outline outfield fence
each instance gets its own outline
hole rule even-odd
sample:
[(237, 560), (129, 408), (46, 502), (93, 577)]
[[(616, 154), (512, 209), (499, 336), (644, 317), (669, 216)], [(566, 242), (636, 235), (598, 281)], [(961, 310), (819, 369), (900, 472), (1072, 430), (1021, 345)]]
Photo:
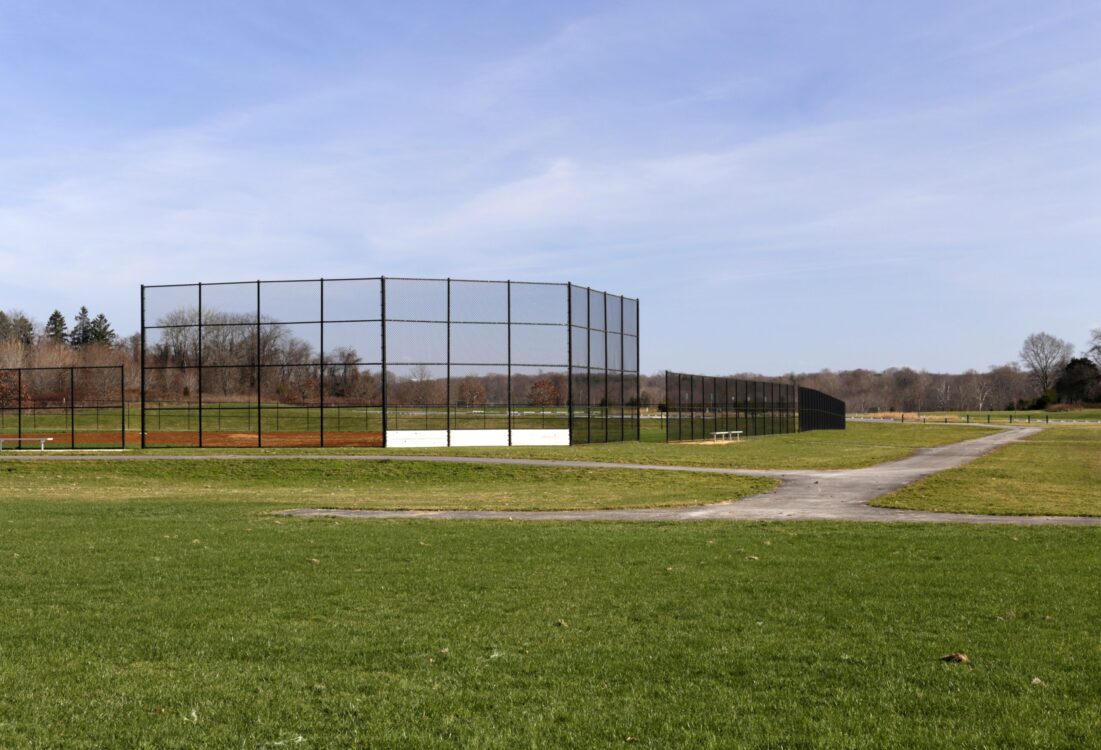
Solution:
[(743, 437), (800, 432), (813, 430), (845, 428), (845, 402), (815, 390), (775, 381), (759, 381), (690, 374), (667, 371), (665, 375), (666, 399), (665, 435), (667, 441), (739, 439)]
[(32, 448), (59, 449), (124, 448), (126, 444), (126, 409), (124, 401), (124, 377), (122, 365), (105, 366), (14, 368), (0, 369), (0, 438), (3, 450)]

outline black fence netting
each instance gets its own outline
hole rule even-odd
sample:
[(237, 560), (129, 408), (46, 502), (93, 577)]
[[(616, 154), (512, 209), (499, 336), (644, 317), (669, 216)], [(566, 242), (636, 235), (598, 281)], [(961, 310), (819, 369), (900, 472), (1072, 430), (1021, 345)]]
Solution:
[(666, 371), (666, 439), (672, 441), (737, 438), (748, 436), (795, 432), (797, 428), (797, 408), (795, 387), (790, 384), (688, 374)]
[(667, 441), (738, 439), (751, 436), (789, 433), (821, 429), (845, 429), (845, 402), (814, 390), (776, 381), (758, 381), (680, 373), (667, 371), (665, 375), (666, 397), (666, 437)]
[(0, 450), (33, 448), (46, 449), (124, 448), (126, 439), (127, 409), (124, 399), (123, 366), (51, 367), (0, 369)]
[(799, 411), (799, 430), (804, 431), (833, 429), (845, 429), (846, 421), (846, 405), (844, 401), (814, 389), (798, 387)]

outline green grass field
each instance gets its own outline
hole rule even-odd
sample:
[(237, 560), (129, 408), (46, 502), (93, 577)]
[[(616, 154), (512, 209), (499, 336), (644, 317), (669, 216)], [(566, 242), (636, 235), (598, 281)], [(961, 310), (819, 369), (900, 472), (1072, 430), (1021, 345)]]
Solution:
[[(66, 484), (47, 481), (39, 495), (0, 493), (0, 597), (0, 743), (1, 747), (428, 747), (1007, 747), (1074, 748), (1093, 746), (1101, 734), (1095, 583), (1101, 572), (1101, 533), (1095, 529), (1017, 529), (815, 524), (573, 524), (358, 522), (280, 518), (262, 512), (284, 505), (255, 498), (72, 500)], [(941, 655), (967, 652), (971, 665), (943, 664)]]
[(976, 438), (992, 433), (996, 428), (948, 425), (903, 425), (888, 423), (850, 423), (844, 431), (828, 431), (752, 437), (742, 441), (719, 444), (633, 441), (556, 447), (464, 448), (373, 449), (367, 448), (264, 448), (259, 449), (185, 448), (149, 449), (148, 454), (162, 456), (213, 453), (294, 455), (298, 454), (321, 455), (443, 455), (578, 460), (636, 464), (704, 466), (756, 469), (838, 469), (857, 468), (905, 457), (918, 450)]
[(889, 507), (954, 512), (1047, 515), (1101, 515), (1101, 427), (1074, 426), (1048, 428), (1025, 441), (1007, 446), (966, 466), (933, 476), (877, 500), (874, 504)]
[[(0, 598), (0, 747), (608, 747), (1086, 747), (1101, 737), (1101, 708), (1093, 690), (1101, 673), (1095, 633), (1094, 583), (1101, 572), (1101, 529), (794, 523), (576, 524), (504, 522), (360, 521), (279, 517), (268, 511), (299, 506), (434, 508), (582, 508), (707, 502), (763, 490), (771, 481), (670, 472), (317, 460), (80, 462), (0, 459)], [(723, 446), (626, 444), (553, 449), (554, 454), (674, 463), (864, 464), (926, 446), (986, 434), (984, 428), (876, 425), (836, 432), (762, 438)], [(966, 652), (970, 664), (945, 664), (940, 656)], [(1057, 431), (1076, 443), (1088, 431), (1068, 429)]]
[(294, 506), (389, 509), (553, 510), (690, 505), (719, 502), (771, 490), (778, 482), (765, 478), (608, 469), (583, 469), (465, 464), (323, 461), (308, 459), (257, 461), (231, 459), (214, 461), (0, 461), (0, 497), (28, 500), (62, 499), (98, 503), (108, 501), (195, 501)]
[[(981, 437), (998, 429), (969, 426), (917, 425), (850, 423), (844, 431), (827, 431), (755, 437), (725, 444), (632, 442), (550, 447), (413, 449), (385, 449), (394, 454), (448, 455), (578, 460), (640, 464), (709, 466), (756, 469), (837, 469), (857, 468), (905, 457), (917, 450)], [(333, 453), (382, 453), (382, 450), (333, 449)], [(270, 453), (309, 452), (271, 449)]]

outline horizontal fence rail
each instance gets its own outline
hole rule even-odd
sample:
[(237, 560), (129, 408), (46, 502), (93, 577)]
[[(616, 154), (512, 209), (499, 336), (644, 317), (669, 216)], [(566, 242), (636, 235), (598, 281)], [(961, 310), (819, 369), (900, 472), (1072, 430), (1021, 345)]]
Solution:
[(125, 447), (127, 418), (124, 397), (124, 371), (121, 365), (104, 366), (17, 368), (0, 369), (0, 450), (17, 449), (96, 449)]
[(143, 446), (394, 446), (554, 444), (639, 440), (639, 300), (565, 283), (375, 277), (146, 286), (141, 288), (141, 430)]

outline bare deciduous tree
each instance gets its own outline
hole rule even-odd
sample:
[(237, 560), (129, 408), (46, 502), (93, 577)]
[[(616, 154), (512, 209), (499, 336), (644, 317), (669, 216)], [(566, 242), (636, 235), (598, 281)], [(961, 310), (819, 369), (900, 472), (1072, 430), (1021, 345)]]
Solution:
[(1074, 349), (1070, 343), (1045, 332), (1030, 334), (1025, 340), (1020, 353), (1021, 359), (1041, 393), (1048, 391), (1054, 384), (1060, 373), (1073, 355)]
[(1101, 328), (1097, 328), (1092, 330), (1087, 354), (1090, 359), (1101, 368)]

